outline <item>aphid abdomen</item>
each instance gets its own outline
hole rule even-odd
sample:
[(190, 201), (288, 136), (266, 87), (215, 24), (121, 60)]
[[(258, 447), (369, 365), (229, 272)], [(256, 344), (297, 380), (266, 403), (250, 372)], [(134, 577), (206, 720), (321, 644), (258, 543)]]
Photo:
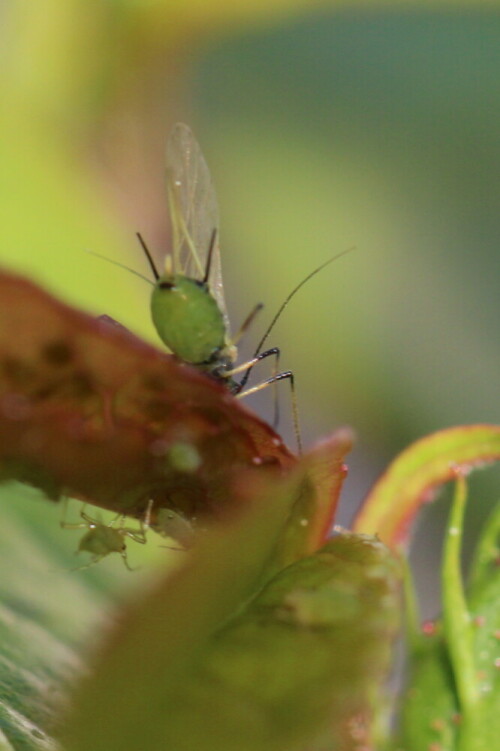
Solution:
[(209, 362), (217, 352), (226, 347), (226, 331), (224, 319), (215, 299), (210, 293), (205, 283), (180, 275), (176, 275), (169, 278), (163, 277), (156, 283), (151, 299), (151, 311), (153, 322), (161, 339), (172, 352), (182, 360), (192, 364), (200, 364)]
[(90, 528), (82, 538), (79, 544), (79, 552), (85, 551), (99, 557), (103, 557), (112, 552), (117, 552), (121, 553), (125, 548), (124, 538), (118, 529), (100, 524)]

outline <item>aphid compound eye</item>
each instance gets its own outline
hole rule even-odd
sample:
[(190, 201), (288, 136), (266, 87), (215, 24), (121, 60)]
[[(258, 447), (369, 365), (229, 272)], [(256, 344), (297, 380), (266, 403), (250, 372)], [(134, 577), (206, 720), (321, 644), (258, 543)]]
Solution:
[(175, 288), (175, 284), (172, 282), (167, 281), (163, 281), (158, 284), (159, 289), (164, 290), (170, 290), (174, 288)]

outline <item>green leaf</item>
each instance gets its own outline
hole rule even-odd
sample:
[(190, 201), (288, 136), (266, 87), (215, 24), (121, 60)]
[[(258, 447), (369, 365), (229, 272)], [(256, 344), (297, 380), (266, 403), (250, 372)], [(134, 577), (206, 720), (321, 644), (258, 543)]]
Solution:
[(429, 750), (434, 748), (440, 751), (456, 751), (460, 716), (451, 668), (441, 636), (429, 637), (428, 643), (414, 657), (411, 669), (412, 673), (411, 680), (401, 703), (400, 736), (393, 748), (415, 751)]
[(355, 531), (378, 535), (388, 546), (398, 546), (406, 541), (409, 529), (420, 507), (432, 498), (438, 486), (455, 478), (457, 468), (469, 470), (500, 458), (500, 427), (493, 425), (472, 425), (451, 428), (439, 431), (414, 443), (399, 455), (389, 466), (367, 496), (354, 524)]
[(471, 580), (468, 601), (473, 629), (473, 653), (477, 675), (479, 697), (478, 702), (478, 721), (475, 727), (477, 734), (473, 748), (485, 751), (495, 748), (500, 737), (500, 665), (499, 647), (500, 641), (500, 569), (499, 562), (500, 504), (486, 525), (479, 545), (474, 568), (474, 575)]
[(496, 574), (469, 603), (472, 627), (471, 658), (474, 662), (479, 695), (476, 705), (467, 709), (473, 713), (472, 723), (468, 723), (470, 730), (466, 727), (448, 654), (448, 645), (438, 625), (438, 634), (413, 656), (411, 672), (412, 677), (402, 703), (400, 743), (394, 747), (412, 751), (435, 748), (441, 751), (490, 751), (497, 747), (500, 734), (500, 716), (498, 710), (500, 703), (500, 672), (498, 664), (498, 648), (500, 632), (500, 574)]
[[(206, 538), (179, 572), (162, 583), (130, 610), (114, 633), (75, 695), (73, 712), (66, 721), (64, 736), (68, 751), (145, 748), (208, 751), (292, 751), (296, 749), (359, 748), (360, 738), (373, 740), (373, 714), (384, 699), (380, 688), (390, 667), (391, 645), (399, 624), (399, 566), (381, 543), (371, 538), (352, 535), (337, 537), (314, 555), (292, 565), (272, 579), (258, 595), (238, 611), (270, 540), (269, 520), (263, 525), (262, 513), (271, 499), (263, 497), (250, 518), (248, 514), (222, 536)], [(242, 549), (253, 567), (241, 569)]]
[[(68, 573), (69, 558), (64, 552), (64, 544), (73, 547), (73, 541), (60, 530), (54, 517), (56, 509), (45, 501), (27, 497), (39, 495), (19, 485), (11, 484), (0, 488), (0, 505), (2, 516), (0, 532), (0, 748), (18, 751), (45, 751), (56, 747), (52, 736), (63, 697), (68, 694), (70, 682), (82, 668), (77, 646), (102, 617), (104, 601), (103, 590), (91, 585), (97, 579)], [(105, 584), (105, 570), (100, 572), (100, 583)], [(22, 519), (27, 510), (32, 519)]]
[(423, 748), (438, 748), (444, 751), (488, 751), (497, 745), (500, 729), (500, 718), (498, 711), (500, 700), (500, 677), (498, 651), (500, 632), (500, 569), (498, 565), (498, 550), (493, 543), (498, 541), (498, 513), (493, 514), (479, 545), (472, 584), (466, 600), (461, 573), (461, 542), (466, 494), (465, 482), (458, 472), (456, 490), (447, 530), (442, 572), (443, 594), (443, 614), (442, 625), (435, 625), (436, 634), (432, 640), (418, 643), (411, 656), (411, 681), (403, 704), (401, 738), (403, 747), (409, 751), (419, 751)]
[(476, 591), (480, 591), (483, 585), (489, 583), (492, 577), (497, 575), (499, 570), (500, 542), (500, 503), (497, 503), (485, 525), (480, 539), (476, 547), (473, 560), (469, 574), (469, 589), (471, 597), (474, 597)]
[(472, 624), (465, 593), (461, 567), (461, 553), (465, 506), (467, 498), (467, 485), (461, 472), (457, 471), (455, 492), (447, 526), (447, 533), (445, 539), (441, 578), (443, 594), (443, 634), (446, 651), (450, 661), (459, 708), (461, 721), (457, 739), (459, 748), (472, 750), (483, 748), (478, 742), (481, 732), (481, 715), (480, 698), (474, 652)]
[[(290, 503), (303, 479), (301, 475), (286, 483), (262, 485), (262, 479), (250, 472), (246, 478), (241, 478), (235, 491), (239, 497), (241, 512), (233, 521), (218, 525), (201, 537), (195, 548), (185, 556), (185, 564), (155, 585), (145, 598), (132, 604), (120, 620), (121, 626), (94, 669), (91, 680), (82, 684), (74, 715), (67, 728), (68, 745), (87, 748), (96, 722), (101, 732), (90, 743), (91, 748), (128, 748), (137, 745), (150, 748), (164, 720), (163, 693), (178, 682), (216, 628), (232, 614), (255, 590), (272, 555), (290, 511)], [(109, 697), (113, 697), (113, 712), (109, 713)], [(91, 727), (87, 718), (92, 716)]]

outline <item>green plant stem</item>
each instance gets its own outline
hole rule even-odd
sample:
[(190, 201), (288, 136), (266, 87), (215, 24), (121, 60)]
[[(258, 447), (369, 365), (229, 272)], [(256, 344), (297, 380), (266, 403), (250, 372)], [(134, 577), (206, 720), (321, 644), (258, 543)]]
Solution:
[(488, 520), (485, 526), (486, 531), (482, 533), (479, 544), (477, 545), (469, 574), (468, 583), (470, 588), (477, 587), (481, 581), (489, 572), (489, 568), (498, 555), (500, 538), (500, 502), (497, 502), (496, 506)]
[(473, 652), (473, 635), (470, 615), (465, 597), (461, 567), (461, 551), (464, 513), (467, 497), (467, 486), (464, 476), (457, 470), (456, 485), (445, 540), (442, 573), (443, 605), (443, 615), (444, 633), (457, 691), (461, 716), (459, 748), (463, 751), (473, 751), (478, 735), (475, 731), (479, 721), (479, 708), (480, 696), (478, 688), (477, 674)]
[(409, 650), (413, 658), (420, 652), (426, 642), (422, 635), (420, 624), (420, 618), (414, 580), (409, 562), (405, 556), (401, 556), (403, 567), (403, 579), (405, 611), (405, 624), (406, 638)]

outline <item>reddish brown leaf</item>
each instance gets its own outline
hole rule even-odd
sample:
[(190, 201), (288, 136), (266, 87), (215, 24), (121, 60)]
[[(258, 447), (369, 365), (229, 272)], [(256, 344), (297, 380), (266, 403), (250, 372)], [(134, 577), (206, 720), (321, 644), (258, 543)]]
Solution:
[(73, 310), (22, 278), (0, 273), (0, 477), (18, 479), (42, 488), (55, 500), (62, 492), (108, 509), (142, 517), (150, 499), (154, 499), (154, 508), (171, 507), (191, 518), (216, 518), (230, 505), (232, 483), (238, 471), (273, 467), (280, 471), (294, 467), (296, 460), (271, 428), (241, 405), (223, 386), (194, 369), (152, 348), (121, 328)]

